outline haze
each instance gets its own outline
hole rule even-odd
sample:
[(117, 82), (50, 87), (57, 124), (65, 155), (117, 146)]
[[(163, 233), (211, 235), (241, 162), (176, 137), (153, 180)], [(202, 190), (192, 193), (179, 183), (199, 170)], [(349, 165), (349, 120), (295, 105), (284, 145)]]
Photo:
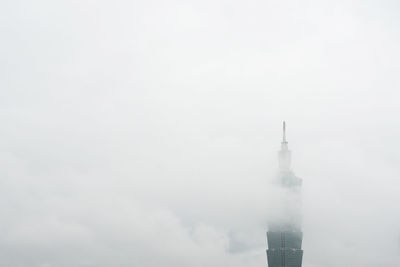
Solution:
[(198, 267), (255, 267), (266, 266), (265, 237), (268, 219), (279, 205), (272, 200), (278, 192), (268, 183), (278, 170), (277, 153), (281, 139), (281, 122), (286, 119), (289, 146), (293, 154), (293, 170), (303, 181), (302, 191), (304, 267), (396, 267), (400, 262), (399, 117), (400, 7), (398, 1), (121, 1), (90, 1), (86, 0), (54, 1), (14, 1), (2, 0), (0, 8), (0, 266), (9, 267), (133, 266)]

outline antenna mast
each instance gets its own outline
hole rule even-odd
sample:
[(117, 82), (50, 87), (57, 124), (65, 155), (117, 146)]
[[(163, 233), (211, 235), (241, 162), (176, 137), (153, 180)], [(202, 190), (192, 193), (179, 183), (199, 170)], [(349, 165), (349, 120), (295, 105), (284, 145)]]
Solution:
[(283, 141), (281, 142), (286, 143), (287, 143), (286, 138), (286, 124), (284, 120), (283, 122)]

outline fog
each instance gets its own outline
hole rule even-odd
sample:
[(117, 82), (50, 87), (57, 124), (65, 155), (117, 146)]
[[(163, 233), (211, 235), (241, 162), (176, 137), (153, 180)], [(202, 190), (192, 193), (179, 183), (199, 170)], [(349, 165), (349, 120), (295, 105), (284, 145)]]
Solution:
[(54, 1), (3, 0), (0, 4), (0, 260), (0, 266), (9, 267), (119, 266), (168, 267), (215, 266), (247, 267), (266, 266), (266, 240), (267, 222), (280, 206), (274, 199), (281, 193), (269, 183), (277, 173), (282, 120), (287, 121), (287, 137), (292, 154), (293, 172), (302, 179), (303, 267), (361, 267), (397, 267), (400, 261), (399, 120), (400, 5), (397, 1), (123, 1), (86, 0)]

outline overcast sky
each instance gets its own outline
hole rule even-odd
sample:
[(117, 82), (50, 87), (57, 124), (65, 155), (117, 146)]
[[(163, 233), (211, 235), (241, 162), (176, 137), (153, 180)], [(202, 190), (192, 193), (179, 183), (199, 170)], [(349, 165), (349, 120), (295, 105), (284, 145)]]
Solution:
[(275, 210), (274, 196), (278, 193), (269, 182), (277, 172), (277, 153), (280, 144), (282, 119), (287, 121), (287, 133), (295, 173), (302, 178), (303, 231), (304, 267), (397, 267), (400, 261), (400, 119), (400, 65), (400, 4), (396, 1), (252, 1), (136, 1), (42, 0), (36, 1), (2, 0), (0, 8), (0, 267), (160, 267), (266, 267), (265, 240), (268, 219)]

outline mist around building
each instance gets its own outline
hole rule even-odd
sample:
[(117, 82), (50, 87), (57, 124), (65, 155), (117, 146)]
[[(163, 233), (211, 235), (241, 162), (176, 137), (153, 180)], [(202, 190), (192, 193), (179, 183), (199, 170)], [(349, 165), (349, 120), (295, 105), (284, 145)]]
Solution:
[[(400, 260), (400, 178), (400, 122), (399, 118), (400, 7), (397, 1), (382, 0), (360, 1), (204, 0), (200, 1), (74, 0), (2, 0), (0, 7), (0, 267), (262, 267), (293, 263), (305, 267), (398, 267)], [(287, 121), (285, 140), (282, 135), (282, 121)]]

